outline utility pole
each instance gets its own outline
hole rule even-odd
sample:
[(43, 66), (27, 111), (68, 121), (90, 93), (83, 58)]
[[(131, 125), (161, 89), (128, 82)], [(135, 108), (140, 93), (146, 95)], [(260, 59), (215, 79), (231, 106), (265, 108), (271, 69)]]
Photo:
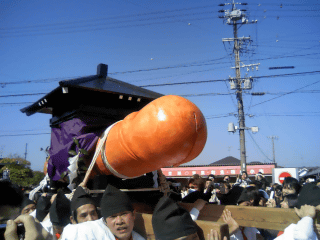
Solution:
[[(247, 67), (247, 71), (251, 67), (256, 66), (257, 70), (260, 63), (256, 64), (244, 65), (240, 66), (240, 54), (241, 46), (246, 41), (250, 40), (250, 37), (244, 37), (238, 38), (238, 25), (247, 24), (248, 22), (244, 13), (245, 10), (236, 9), (236, 5), (247, 5), (247, 3), (236, 3), (232, 0), (232, 3), (228, 3), (220, 4), (219, 6), (231, 5), (232, 8), (231, 11), (227, 10), (221, 10), (218, 12), (223, 12), (226, 14), (223, 16), (219, 16), (219, 18), (224, 18), (227, 24), (233, 26), (233, 38), (225, 38), (221, 40), (224, 42), (234, 42), (233, 49), (235, 60), (235, 65), (236, 77), (234, 78), (230, 78), (230, 83), (231, 89), (236, 90), (236, 96), (238, 104), (238, 114), (240, 147), (241, 173), (246, 170), (246, 158), (245, 135), (245, 130), (249, 129), (245, 127), (245, 118), (243, 102), (242, 93), (243, 93), (243, 89), (247, 90), (252, 88), (252, 77), (242, 79), (240, 69), (242, 67)], [(230, 131), (230, 123), (228, 130), (230, 132), (236, 132), (232, 125)], [(250, 23), (255, 23), (258, 21), (253, 21)], [(244, 85), (242, 88), (242, 83)]]
[(269, 137), (272, 141), (273, 149), (273, 163), (276, 163), (275, 158), (275, 153), (274, 140), (276, 139), (277, 141), (278, 137), (279, 136), (268, 136), (268, 139)]
[(27, 160), (27, 148), (28, 144), (26, 142), (25, 155), (25, 160)]

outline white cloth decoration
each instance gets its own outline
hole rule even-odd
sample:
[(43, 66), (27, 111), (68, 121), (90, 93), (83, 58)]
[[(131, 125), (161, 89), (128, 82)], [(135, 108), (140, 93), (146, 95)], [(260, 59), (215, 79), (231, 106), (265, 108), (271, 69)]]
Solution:
[(33, 189), (29, 194), (29, 199), (33, 201), (34, 200), (34, 196), (37, 191), (38, 193), (38, 191), (43, 189), (47, 184), (47, 182), (49, 179), (49, 177), (47, 173), (46, 175), (43, 179), (39, 184), (39, 186)]
[(72, 191), (76, 187), (74, 183), (72, 183), (75, 178), (77, 177), (78, 163), (80, 153), (77, 154), (77, 155), (73, 157), (69, 157), (68, 162), (69, 160), (69, 167), (67, 168), (68, 170), (69, 183), (68, 188)]

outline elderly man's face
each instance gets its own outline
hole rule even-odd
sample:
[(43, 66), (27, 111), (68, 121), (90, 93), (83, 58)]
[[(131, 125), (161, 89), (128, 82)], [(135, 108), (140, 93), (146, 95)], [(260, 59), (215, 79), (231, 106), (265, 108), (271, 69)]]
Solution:
[(115, 236), (118, 240), (129, 240), (131, 236), (134, 225), (135, 215), (135, 211), (133, 212), (129, 211), (125, 211), (125, 212), (118, 213), (108, 217), (105, 220), (107, 226), (110, 230)]

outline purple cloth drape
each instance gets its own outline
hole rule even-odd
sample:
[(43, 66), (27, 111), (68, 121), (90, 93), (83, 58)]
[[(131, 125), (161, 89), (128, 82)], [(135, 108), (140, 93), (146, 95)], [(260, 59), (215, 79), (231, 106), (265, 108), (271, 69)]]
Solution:
[(58, 128), (52, 128), (51, 135), (51, 146), (49, 151), (50, 155), (50, 159), (48, 163), (48, 174), (50, 178), (55, 181), (59, 180), (62, 173), (66, 172), (69, 165), (68, 159), (70, 156), (68, 152), (72, 149), (73, 150), (78, 151), (76, 145), (73, 140), (74, 136), (78, 139), (80, 148), (89, 151), (94, 148), (97, 142), (99, 137), (106, 128), (112, 124), (115, 120), (108, 120), (99, 118), (84, 116), (83, 117), (75, 118), (65, 122), (61, 123)]

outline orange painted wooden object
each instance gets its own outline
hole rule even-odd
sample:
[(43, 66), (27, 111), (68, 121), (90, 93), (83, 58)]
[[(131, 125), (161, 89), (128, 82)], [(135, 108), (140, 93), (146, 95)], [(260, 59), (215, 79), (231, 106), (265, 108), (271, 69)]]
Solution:
[[(205, 119), (203, 115), (197, 106), (188, 100), (180, 96), (168, 95), (154, 100), (139, 111), (129, 114), (124, 120), (117, 123), (111, 128), (105, 144), (104, 152), (109, 164), (116, 172), (129, 178), (139, 176), (166, 166), (177, 166), (192, 160), (200, 154), (205, 145), (207, 137), (207, 129)], [(107, 167), (100, 154), (96, 161), (95, 172), (102, 174), (110, 175), (111, 171)]]

